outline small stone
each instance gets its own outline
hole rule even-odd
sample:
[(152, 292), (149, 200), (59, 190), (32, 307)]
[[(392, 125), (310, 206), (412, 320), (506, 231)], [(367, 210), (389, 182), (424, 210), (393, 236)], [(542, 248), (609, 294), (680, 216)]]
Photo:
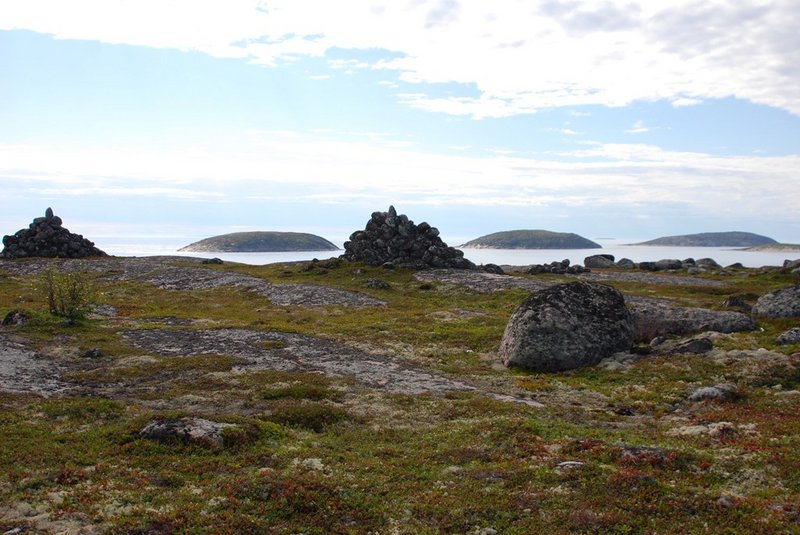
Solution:
[(569, 470), (583, 467), (586, 463), (579, 461), (563, 461), (565, 462), (560, 462), (557, 466), (558, 469)]
[(101, 350), (97, 348), (91, 348), (80, 355), (84, 358), (95, 359), (99, 358), (103, 356), (103, 354)]
[(784, 332), (776, 338), (777, 343), (782, 345), (791, 344), (796, 344), (800, 343), (800, 327), (794, 327)]
[(18, 310), (13, 310), (4, 317), (2, 321), (2, 326), (9, 326), (13, 325), (16, 326), (25, 325), (29, 320), (28, 316), (22, 312)]
[(735, 385), (728, 383), (723, 383), (712, 386), (701, 387), (694, 390), (688, 397), (688, 401), (695, 402), (708, 400), (729, 401), (736, 399), (738, 396), (737, 390)]

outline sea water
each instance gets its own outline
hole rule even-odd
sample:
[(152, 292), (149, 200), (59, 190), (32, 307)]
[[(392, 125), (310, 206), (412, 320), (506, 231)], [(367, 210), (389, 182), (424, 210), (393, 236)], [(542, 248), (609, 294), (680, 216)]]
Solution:
[[(464, 256), (476, 264), (521, 265), (543, 264), (568, 259), (571, 264), (583, 264), (585, 257), (598, 254), (611, 254), (617, 259), (628, 258), (635, 262), (652, 261), (663, 259), (712, 258), (723, 266), (739, 263), (747, 267), (782, 266), (785, 259), (800, 259), (800, 252), (783, 251), (779, 252), (751, 251), (728, 247), (673, 247), (629, 245), (642, 240), (622, 239), (594, 239), (603, 247), (598, 249), (543, 249), (539, 250), (507, 249), (482, 249), (462, 248)], [(339, 256), (343, 251), (316, 251), (249, 253), (200, 253), (177, 251), (187, 241), (183, 240), (177, 243), (172, 240), (143, 242), (136, 240), (121, 241), (109, 239), (97, 241), (97, 246), (113, 256), (146, 256), (173, 255), (206, 258), (215, 257), (225, 261), (254, 265), (302, 261), (308, 261), (315, 258), (324, 259)]]

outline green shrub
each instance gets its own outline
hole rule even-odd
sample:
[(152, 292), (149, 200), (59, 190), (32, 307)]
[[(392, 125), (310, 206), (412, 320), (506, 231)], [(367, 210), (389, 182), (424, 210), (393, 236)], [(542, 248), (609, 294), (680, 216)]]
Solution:
[(84, 273), (59, 273), (52, 264), (42, 275), (43, 290), (47, 298), (50, 314), (65, 318), (72, 324), (85, 318), (90, 309), (93, 290)]
[(321, 402), (301, 402), (291, 401), (273, 409), (273, 413), (264, 419), (287, 426), (304, 428), (320, 433), (328, 426), (349, 418), (347, 411), (341, 408)]

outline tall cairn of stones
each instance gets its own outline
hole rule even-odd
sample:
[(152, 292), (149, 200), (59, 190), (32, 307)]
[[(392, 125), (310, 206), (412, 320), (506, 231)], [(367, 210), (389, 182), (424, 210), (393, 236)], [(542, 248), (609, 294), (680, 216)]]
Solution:
[(367, 224), (365, 230), (355, 231), (344, 245), (345, 252), (341, 257), (346, 260), (359, 261), (374, 266), (382, 265), (413, 268), (417, 269), (440, 268), (477, 269), (474, 264), (463, 257), (463, 252), (447, 245), (439, 238), (439, 230), (425, 222), (416, 225), (405, 215), (398, 215), (394, 207), (390, 206), (388, 212), (374, 212)]
[(68, 229), (63, 227), (61, 218), (54, 215), (52, 209), (48, 207), (44, 217), (35, 218), (28, 228), (20, 230), (13, 235), (7, 235), (3, 237), (4, 248), (1, 254), (3, 258), (9, 259), (30, 257), (71, 258), (79, 258), (95, 256), (107, 256), (106, 253), (95, 247), (94, 243), (80, 235), (71, 233)]

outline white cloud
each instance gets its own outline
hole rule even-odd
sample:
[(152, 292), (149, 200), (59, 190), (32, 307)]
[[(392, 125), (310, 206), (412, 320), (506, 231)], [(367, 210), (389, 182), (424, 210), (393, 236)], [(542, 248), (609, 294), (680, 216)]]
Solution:
[[(536, 2), (498, 0), (489, 3), (446, 0), (395, 2), (375, 6), (372, 0), (349, 0), (343, 3), (308, 0), (231, 0), (225, 3), (193, 0), (114, 2), (107, 0), (8, 0), (0, 4), (0, 29), (22, 28), (66, 38), (200, 51), (218, 57), (240, 57), (271, 66), (305, 56), (320, 57), (333, 47), (340, 51), (392, 51), (391, 58), (371, 66), (395, 73), (408, 83), (458, 83), (470, 88), (470, 94), (437, 98), (422, 91), (400, 97), (410, 106), (425, 110), (477, 117), (501, 117), (555, 107), (591, 104), (623, 106), (637, 100), (669, 100), (675, 106), (693, 105), (706, 99), (735, 97), (800, 113), (800, 4), (794, 0), (675, 0), (671, 2), (611, 0), (600, 3), (551, 0)], [(353, 57), (330, 66), (350, 70), (369, 66)]]
[[(587, 144), (584, 149), (559, 155), (553, 160), (528, 157), (500, 149), (492, 156), (478, 156), (465, 150), (440, 154), (417, 151), (397, 144), (378, 133), (362, 137), (363, 141), (348, 141), (346, 132), (294, 132), (248, 132), (235, 152), (221, 148), (173, 153), (169, 152), (84, 149), (78, 152), (45, 146), (0, 145), (0, 171), (7, 199), (54, 195), (82, 196), (88, 201), (104, 196), (147, 196), (164, 200), (172, 198), (200, 202), (241, 202), (251, 199), (283, 199), (344, 203), (370, 199), (399, 199), (409, 203), (476, 206), (582, 206), (598, 211), (604, 206), (627, 204), (633, 215), (660, 205), (686, 206), (712, 217), (731, 215), (732, 206), (742, 221), (780, 212), (787, 224), (800, 225), (795, 204), (800, 195), (796, 171), (800, 166), (799, 156), (768, 157), (760, 156), (719, 157), (700, 153), (668, 151), (645, 144)], [(125, 177), (116, 170), (125, 169)]]
[(645, 126), (643, 121), (639, 120), (630, 128), (625, 131), (628, 133), (636, 134), (650, 132), (652, 128)]

